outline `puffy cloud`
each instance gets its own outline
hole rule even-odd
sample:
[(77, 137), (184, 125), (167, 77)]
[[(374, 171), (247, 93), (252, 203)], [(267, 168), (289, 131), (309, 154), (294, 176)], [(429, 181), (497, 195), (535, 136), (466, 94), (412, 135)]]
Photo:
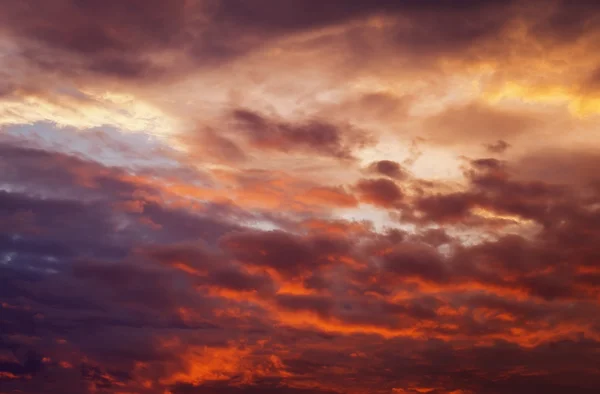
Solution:
[(403, 194), (399, 187), (392, 181), (382, 178), (377, 179), (362, 179), (357, 183), (356, 187), (360, 195), (361, 201), (363, 201), (377, 206), (388, 207), (392, 207), (400, 203), (403, 198)]
[(387, 176), (393, 179), (401, 180), (407, 177), (405, 170), (401, 167), (399, 163), (393, 161), (387, 160), (381, 160), (373, 163), (369, 166), (369, 170), (373, 172), (378, 174)]

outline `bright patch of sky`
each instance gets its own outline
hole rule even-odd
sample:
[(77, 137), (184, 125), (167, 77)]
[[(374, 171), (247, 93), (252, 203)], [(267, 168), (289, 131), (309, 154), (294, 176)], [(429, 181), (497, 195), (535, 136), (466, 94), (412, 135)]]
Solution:
[(39, 122), (32, 125), (20, 125), (8, 126), (4, 128), (4, 138), (14, 139), (27, 142), (29, 146), (52, 150), (68, 154), (73, 154), (99, 162), (107, 166), (113, 166), (133, 168), (146, 167), (175, 167), (179, 164), (168, 156), (172, 151), (161, 138), (141, 132), (134, 132), (124, 133), (112, 126), (95, 127), (90, 129), (78, 130), (72, 127), (63, 127), (47, 122)]

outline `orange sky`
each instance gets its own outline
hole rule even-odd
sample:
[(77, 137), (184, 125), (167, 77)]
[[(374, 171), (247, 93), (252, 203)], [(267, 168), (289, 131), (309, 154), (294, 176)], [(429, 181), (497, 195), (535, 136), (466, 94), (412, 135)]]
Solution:
[(600, 71), (600, 5), (596, 1), (538, 0), (253, 0), (0, 0), (0, 393), (118, 394), (449, 394), (600, 393)]

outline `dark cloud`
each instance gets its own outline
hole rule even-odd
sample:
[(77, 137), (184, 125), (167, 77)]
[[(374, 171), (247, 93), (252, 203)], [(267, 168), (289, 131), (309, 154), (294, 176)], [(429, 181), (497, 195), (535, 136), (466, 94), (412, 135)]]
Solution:
[(353, 150), (361, 147), (370, 140), (356, 131), (317, 120), (297, 124), (264, 117), (258, 113), (247, 110), (236, 110), (233, 114), (234, 125), (244, 136), (251, 146), (266, 150), (272, 150), (284, 152), (302, 152), (325, 155), (342, 159), (349, 159), (353, 157)]
[(276, 299), (276, 304), (284, 309), (296, 312), (301, 311), (310, 311), (326, 317), (332, 312), (333, 302), (329, 297), (322, 296), (300, 295), (279, 295)]
[(369, 170), (380, 175), (384, 175), (389, 177), (393, 179), (400, 180), (407, 178), (408, 174), (402, 167), (399, 163), (393, 161), (387, 160), (382, 160), (374, 163), (369, 166)]
[(265, 274), (249, 274), (239, 270), (231, 269), (226, 270), (222, 269), (211, 273), (208, 283), (213, 286), (232, 290), (243, 291), (257, 291), (263, 293), (272, 293), (275, 287), (271, 277)]
[[(17, 378), (26, 378), (36, 374), (43, 370), (42, 357), (33, 351), (29, 350), (21, 358), (23, 362), (5, 362), (7, 361), (0, 362), (0, 372), (11, 375)], [(5, 376), (0, 375), (0, 381), (2, 381)], [(15, 349), (14, 353), (16, 357), (18, 353)]]
[(51, 4), (39, 5), (29, 1), (15, 2), (6, 0), (3, 20), (4, 31), (24, 43), (24, 56), (38, 65), (62, 73), (71, 73), (81, 71), (89, 71), (122, 78), (135, 78), (148, 77), (157, 72), (161, 71), (158, 65), (145, 58), (151, 51), (163, 49), (177, 42), (184, 33), (185, 2), (177, 0), (166, 6), (159, 1), (143, 2), (136, 1), (126, 4), (116, 1), (105, 2), (101, 5), (93, 1), (64, 0)]
[(223, 237), (220, 241), (223, 248), (232, 254), (234, 258), (246, 264), (262, 267), (271, 267), (286, 275), (297, 275), (306, 270), (313, 270), (330, 263), (330, 258), (342, 255), (351, 248), (346, 240), (333, 238), (322, 235), (302, 238), (280, 231), (260, 232), (252, 231), (244, 232), (231, 232)]
[(533, 34), (545, 40), (557, 40), (560, 42), (567, 42), (576, 40), (587, 34), (595, 32), (600, 26), (595, 16), (598, 11), (598, 4), (592, 1), (584, 1), (575, 3), (564, 0), (558, 0), (551, 3), (547, 12), (538, 20), (532, 25)]
[[(292, 0), (282, 1), (262, 0), (251, 5), (241, 1), (218, 1), (210, 2), (175, 0), (166, 5), (157, 0), (143, 2), (136, 0), (126, 4), (113, 0), (100, 4), (91, 0), (66, 0), (40, 5), (30, 0), (19, 2), (11, 0), (3, 0), (2, 34), (19, 43), (23, 49), (21, 58), (47, 72), (77, 77), (93, 74), (115, 78), (153, 81), (162, 76), (173, 76), (187, 71), (185, 62), (195, 66), (215, 66), (237, 58), (283, 36), (367, 18), (374, 15), (395, 16), (398, 20), (387, 34), (396, 47), (415, 54), (440, 55), (466, 48), (484, 39), (494, 39), (514, 16), (511, 6), (499, 1), (467, 0), (458, 3), (440, 0), (426, 4), (414, 0), (400, 2), (384, 0), (370, 2), (358, 1), (347, 2), (337, 1), (318, 6), (307, 0)], [(168, 51), (176, 52), (184, 64), (166, 60)], [(553, 29), (552, 21), (548, 20), (543, 25)], [(403, 23), (407, 18), (415, 23)]]
[(377, 179), (362, 179), (357, 183), (356, 188), (359, 194), (361, 201), (378, 206), (390, 208), (395, 207), (401, 202), (404, 196), (401, 190), (393, 181), (382, 178)]
[(293, 388), (275, 384), (268, 382), (261, 384), (257, 384), (249, 386), (236, 387), (225, 384), (210, 384), (200, 385), (184, 384), (176, 385), (173, 389), (173, 394), (215, 394), (219, 393), (228, 394), (257, 394), (261, 393), (268, 394), (337, 394), (334, 392), (325, 390), (321, 390), (317, 388), (313, 389)]
[(385, 272), (397, 275), (401, 278), (407, 278), (416, 277), (425, 280), (438, 282), (447, 280), (449, 272), (441, 257), (435, 249), (423, 245), (406, 243), (402, 243), (389, 252), (382, 258)]
[[(216, 207), (198, 213), (192, 205), (168, 205), (167, 194), (144, 183), (138, 186), (126, 172), (67, 155), (6, 145), (1, 163), (6, 170), (3, 180), (12, 187), (0, 194), (1, 235), (0, 240), (2, 323), (2, 345), (19, 357), (0, 361), (6, 387), (39, 393), (42, 386), (59, 393), (68, 380), (80, 392), (125, 390), (153, 394), (171, 387), (176, 392), (205, 392), (229, 390), (290, 391), (303, 382), (315, 382), (313, 392), (346, 392), (351, 378), (358, 389), (385, 393), (396, 387), (409, 393), (420, 387), (490, 393), (548, 387), (589, 390), (600, 386), (592, 379), (586, 385), (561, 377), (565, 368), (588, 377), (584, 364), (596, 358), (591, 348), (600, 329), (597, 313), (597, 253), (593, 247), (600, 236), (598, 213), (592, 208), (598, 199), (591, 188), (580, 194), (555, 183), (517, 179), (509, 162), (486, 158), (467, 161), (465, 190), (445, 193), (438, 184), (406, 197), (391, 179), (365, 179), (355, 188), (361, 199), (385, 208), (398, 206), (418, 231), (391, 230), (384, 234), (354, 223), (325, 222), (321, 227), (298, 227), (289, 222), (290, 230), (262, 231), (223, 221), (234, 214)], [(531, 236), (498, 234), (471, 244), (461, 242), (454, 223), (496, 231), (495, 219), (482, 217), (473, 222), (474, 208), (526, 218), (539, 226), (539, 231)], [(186, 374), (197, 355), (219, 348), (226, 353), (206, 357), (226, 363), (218, 369), (234, 381), (195, 383)], [(279, 376), (275, 384), (244, 372), (252, 367), (266, 376)], [(151, 227), (136, 219), (146, 215), (157, 226)], [(538, 376), (530, 382), (523, 382), (523, 376)], [(142, 204), (121, 205), (141, 198)], [(503, 375), (506, 385), (495, 383)], [(523, 367), (536, 374), (523, 374)]]
[(415, 204), (415, 207), (421, 215), (420, 219), (437, 223), (444, 223), (456, 221), (460, 221), (469, 217), (471, 208), (475, 208), (481, 199), (477, 194), (465, 193), (460, 192), (451, 194), (442, 194), (427, 196), (418, 199)]
[(146, 248), (143, 252), (160, 263), (173, 266), (185, 266), (192, 270), (205, 270), (215, 266), (219, 261), (219, 257), (203, 248), (199, 245), (191, 244), (185, 244), (175, 245), (172, 244), (160, 247), (152, 246)]

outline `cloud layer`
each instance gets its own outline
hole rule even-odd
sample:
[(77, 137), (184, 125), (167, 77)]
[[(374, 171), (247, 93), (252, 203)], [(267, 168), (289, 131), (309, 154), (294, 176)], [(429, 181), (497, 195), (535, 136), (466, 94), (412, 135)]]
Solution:
[(600, 180), (598, 56), (600, 9), (596, 2), (463, 0), (457, 1), (221, 1), (217, 0), (131, 1), (60, 0), (49, 2), (0, 0), (0, 305), (0, 393), (281, 394), (404, 394), (597, 393), (600, 389)]

